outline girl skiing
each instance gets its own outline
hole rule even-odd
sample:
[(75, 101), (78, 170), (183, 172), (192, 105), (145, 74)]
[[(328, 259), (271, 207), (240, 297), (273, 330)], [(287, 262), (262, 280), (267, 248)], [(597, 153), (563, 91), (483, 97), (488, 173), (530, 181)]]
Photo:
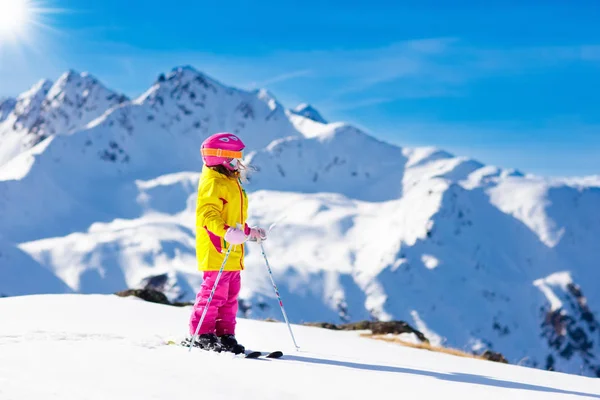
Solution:
[(236, 316), (238, 308), (238, 296), (240, 289), (240, 271), (244, 269), (244, 241), (266, 240), (266, 231), (257, 227), (251, 228), (246, 224), (248, 201), (241, 182), (241, 170), (245, 167), (241, 164), (242, 150), (246, 147), (239, 137), (230, 133), (218, 133), (207, 138), (201, 145), (201, 153), (204, 164), (199, 182), (196, 213), (196, 252), (199, 270), (203, 271), (203, 282), (197, 295), (189, 325), (190, 335), (195, 334), (219, 271), (231, 246), (224, 268), (199, 330), (196, 339), (192, 345), (208, 350), (233, 352), (237, 354), (245, 351), (244, 347), (238, 343), (235, 337)]

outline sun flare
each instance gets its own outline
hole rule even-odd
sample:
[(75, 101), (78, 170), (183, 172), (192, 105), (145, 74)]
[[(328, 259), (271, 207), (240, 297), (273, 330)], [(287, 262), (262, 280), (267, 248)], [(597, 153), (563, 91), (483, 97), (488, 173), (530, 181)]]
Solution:
[(29, 0), (0, 0), (0, 36), (9, 35), (17, 35), (26, 28), (30, 18), (32, 10), (31, 4)]
[(21, 47), (22, 45), (35, 47), (43, 37), (41, 30), (57, 32), (53, 25), (54, 25), (50, 18), (50, 14), (59, 14), (65, 11), (45, 6), (52, 0), (0, 0), (0, 48), (4, 44), (11, 46)]

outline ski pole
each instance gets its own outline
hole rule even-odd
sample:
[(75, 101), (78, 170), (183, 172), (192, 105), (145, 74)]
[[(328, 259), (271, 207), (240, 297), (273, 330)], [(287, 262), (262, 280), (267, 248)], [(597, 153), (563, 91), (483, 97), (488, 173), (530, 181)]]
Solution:
[(285, 311), (279, 292), (273, 277), (272, 271), (269, 264), (264, 248), (262, 241), (259, 239), (258, 241), (261, 247), (261, 251), (265, 261), (268, 272), (276, 294), (278, 299), (281, 310), (288, 328), (296, 350), (299, 350), (299, 346), (296, 343), (292, 330)]
[(223, 271), (229, 255), (232, 249), (233, 245), (234, 244), (230, 244), (224, 259), (214, 283), (209, 297), (206, 304), (205, 303), (204, 309), (199, 322), (197, 326), (194, 334), (190, 343), (190, 347), (189, 352), (191, 352), (195, 339), (206, 315), (209, 305), (212, 300), (214, 294), (216, 290), (218, 283)]

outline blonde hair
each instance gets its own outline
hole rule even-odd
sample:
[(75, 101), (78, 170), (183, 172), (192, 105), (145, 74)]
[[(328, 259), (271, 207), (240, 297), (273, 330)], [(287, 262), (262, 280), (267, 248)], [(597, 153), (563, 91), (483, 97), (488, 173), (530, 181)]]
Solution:
[(238, 179), (243, 182), (248, 182), (247, 175), (249, 170), (254, 169), (245, 165), (238, 161), (238, 170), (231, 170), (222, 165), (208, 167), (230, 178)]

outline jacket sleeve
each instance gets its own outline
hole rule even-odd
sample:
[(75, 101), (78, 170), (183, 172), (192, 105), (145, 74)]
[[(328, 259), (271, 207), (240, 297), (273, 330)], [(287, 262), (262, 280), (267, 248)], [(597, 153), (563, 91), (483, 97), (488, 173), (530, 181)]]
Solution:
[(210, 179), (205, 181), (201, 181), (199, 185), (198, 192), (196, 215), (196, 227), (198, 231), (206, 227), (209, 231), (218, 236), (223, 237), (229, 227), (222, 218), (222, 214), (224, 203), (219, 189), (218, 182), (214, 179)]

